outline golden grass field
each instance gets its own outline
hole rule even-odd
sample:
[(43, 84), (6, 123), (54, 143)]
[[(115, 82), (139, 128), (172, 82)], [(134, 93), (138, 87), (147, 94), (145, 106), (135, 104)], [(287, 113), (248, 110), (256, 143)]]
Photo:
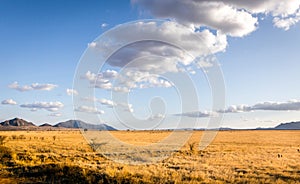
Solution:
[[(0, 137), (6, 137), (0, 148), (0, 183), (123, 183), (300, 183), (300, 131), (259, 130), (239, 131), (219, 131), (217, 136), (211, 144), (203, 151), (199, 151), (196, 146), (190, 146), (199, 142), (203, 131), (195, 131), (190, 139), (182, 149), (166, 159), (155, 164), (131, 165), (116, 163), (93, 151), (79, 131), (73, 130), (59, 131), (0, 131)], [(169, 135), (169, 131), (113, 131), (112, 134), (123, 141), (133, 144), (141, 145), (155, 142)]]

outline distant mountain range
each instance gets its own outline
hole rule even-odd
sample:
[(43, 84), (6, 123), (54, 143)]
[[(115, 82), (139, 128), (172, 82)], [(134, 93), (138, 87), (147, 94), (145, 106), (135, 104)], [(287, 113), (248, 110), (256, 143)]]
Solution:
[(282, 123), (274, 127), (266, 128), (256, 128), (256, 130), (300, 130), (300, 121), (295, 122), (283, 123)]
[(37, 126), (31, 122), (18, 118), (13, 118), (15, 119), (7, 120), (5, 121), (0, 123), (0, 130), (27, 130), (31, 129), (35, 130), (40, 129), (57, 129), (61, 128), (76, 129), (83, 128), (81, 129), (100, 130), (110, 130), (108, 131), (116, 130), (116, 129), (108, 125), (104, 124), (98, 124), (98, 125), (86, 123), (82, 121), (78, 120), (69, 120), (64, 122), (60, 122), (54, 125), (51, 125), (47, 123)]
[[(118, 130), (113, 127), (105, 124), (91, 124), (84, 122), (80, 120), (69, 120), (64, 122), (60, 122), (54, 125), (49, 124), (45, 123), (39, 126), (37, 126), (31, 122), (18, 118), (13, 118), (15, 119), (7, 120), (5, 121), (0, 123), (0, 130), (45, 130), (49, 129), (53, 130), (58, 129), (79, 129), (79, 128), (91, 130), (107, 130), (111, 131), (116, 130)], [(282, 123), (277, 126), (268, 128), (263, 128), (249, 129), (252, 130), (300, 130), (300, 121), (296, 122)], [(221, 127), (217, 130), (244, 130), (242, 129), (234, 129)], [(188, 129), (179, 129), (182, 130), (194, 130), (190, 128), (186, 128)], [(204, 129), (196, 129), (199, 130), (206, 130)]]
[(283, 123), (275, 127), (274, 129), (279, 130), (300, 130), (300, 121), (297, 122)]

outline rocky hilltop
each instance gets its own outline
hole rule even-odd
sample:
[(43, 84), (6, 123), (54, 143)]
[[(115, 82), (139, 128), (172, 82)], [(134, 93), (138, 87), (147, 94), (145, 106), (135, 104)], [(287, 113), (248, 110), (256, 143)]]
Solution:
[(12, 126), (19, 127), (32, 126), (36, 126), (31, 122), (29, 122), (25, 120), (18, 118), (13, 118), (15, 119), (7, 120), (5, 121), (0, 123), (3, 126)]

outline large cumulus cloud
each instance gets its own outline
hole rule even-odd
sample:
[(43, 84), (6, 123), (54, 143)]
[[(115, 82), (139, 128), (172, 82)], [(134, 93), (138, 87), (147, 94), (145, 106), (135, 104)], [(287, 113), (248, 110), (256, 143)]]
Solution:
[(242, 37), (256, 30), (258, 24), (258, 20), (257, 16), (260, 14), (265, 15), (269, 14), (273, 16), (273, 21), (275, 26), (287, 30), (300, 20), (299, 10), (300, 0), (290, 0), (286, 1), (276, 0), (221, 0), (166, 0), (132, 0), (131, 2), (156, 17), (163, 18), (169, 18), (174, 19), (183, 24), (195, 27), (207, 26), (213, 29), (219, 30), (224, 33), (231, 36)]

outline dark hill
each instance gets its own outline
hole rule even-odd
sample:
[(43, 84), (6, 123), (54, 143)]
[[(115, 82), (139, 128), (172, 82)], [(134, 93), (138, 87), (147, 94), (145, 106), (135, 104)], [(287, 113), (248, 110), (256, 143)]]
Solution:
[(53, 126), (47, 123), (45, 123), (39, 126), (40, 127), (51, 127)]
[(15, 119), (7, 120), (5, 121), (0, 123), (3, 126), (8, 126), (21, 127), (32, 126), (36, 126), (31, 122), (29, 122), (25, 120), (18, 118), (13, 118)]

